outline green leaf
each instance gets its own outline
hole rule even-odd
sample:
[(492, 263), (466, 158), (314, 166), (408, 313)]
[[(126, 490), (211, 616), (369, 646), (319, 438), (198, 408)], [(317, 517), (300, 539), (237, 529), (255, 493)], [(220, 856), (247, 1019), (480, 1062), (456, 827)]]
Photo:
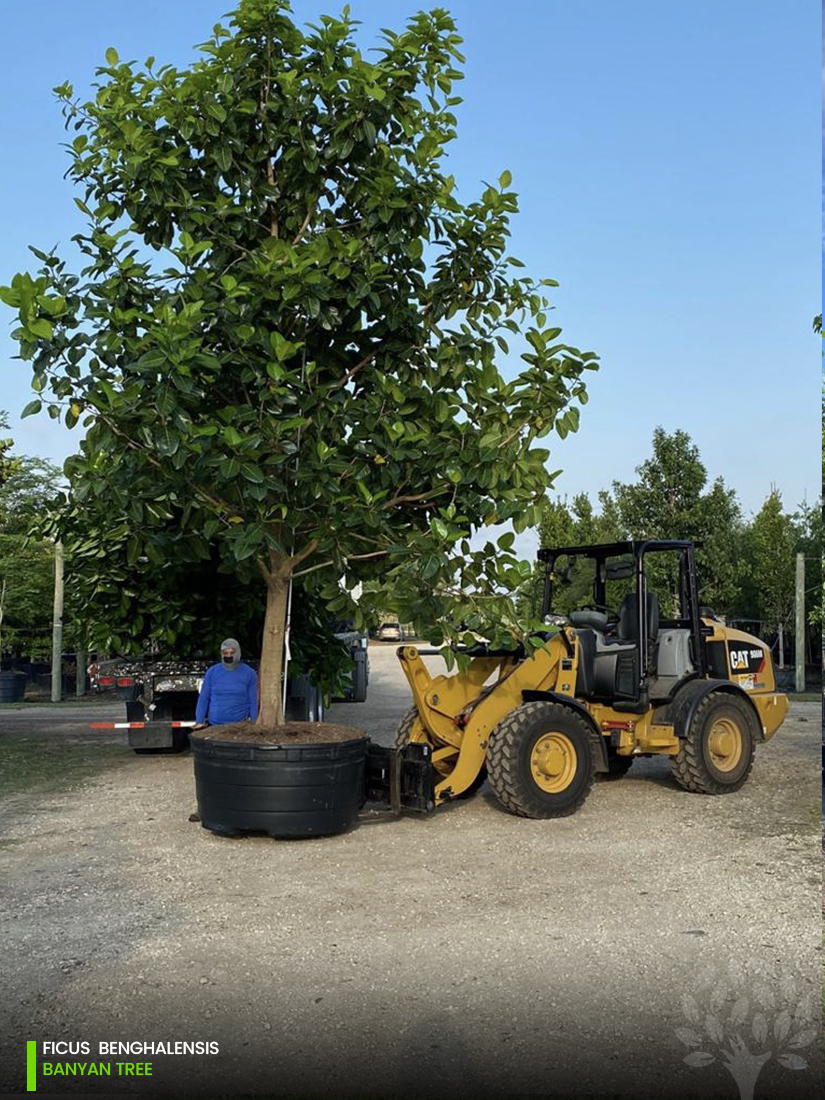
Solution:
[(152, 369), (164, 366), (167, 362), (167, 354), (158, 349), (153, 349), (140, 356), (136, 363), (138, 366)]
[(44, 318), (40, 318), (32, 322), (29, 322), (26, 327), (36, 337), (49, 340), (53, 337), (53, 326), (49, 321)]
[(117, 402), (117, 394), (114, 388), (108, 380), (102, 379), (100, 382), (100, 386), (106, 397), (110, 406), (115, 406)]
[(226, 173), (230, 168), (232, 164), (232, 155), (230, 149), (225, 145), (219, 145), (214, 153), (214, 158), (222, 173)]
[(445, 523), (441, 519), (435, 518), (431, 520), (430, 525), (432, 529), (439, 538), (446, 539), (449, 537), (449, 531)]
[(509, 187), (512, 181), (512, 176), (509, 170), (505, 170), (499, 177), (499, 182), (502, 189), (505, 189)]
[(26, 405), (21, 414), (21, 419), (38, 413), (42, 407), (42, 402), (39, 400), (33, 400)]
[(365, 119), (362, 124), (363, 132), (369, 148), (373, 148), (375, 146), (376, 138), (376, 129), (373, 123), (369, 119)]
[(249, 464), (243, 464), (241, 468), (241, 473), (246, 480), (254, 484), (261, 484), (265, 480), (263, 474), (260, 469)]
[(108, 47), (105, 53), (107, 63), (111, 66), (116, 66), (119, 61), (119, 55), (117, 51), (114, 47)]

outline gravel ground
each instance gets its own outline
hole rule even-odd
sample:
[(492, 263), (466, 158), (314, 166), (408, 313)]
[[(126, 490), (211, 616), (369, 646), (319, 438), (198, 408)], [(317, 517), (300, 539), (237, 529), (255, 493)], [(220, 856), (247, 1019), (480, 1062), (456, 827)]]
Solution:
[[(260, 838), (220, 839), (187, 820), (195, 806), (191, 756), (135, 757), (115, 735), (88, 734), (83, 723), (123, 714), (117, 703), (0, 710), (0, 752), (17, 737), (50, 748), (53, 771), (5, 799), (0, 812), (0, 927), (3, 932), (0, 1087), (7, 1095), (23, 1089), (24, 1039), (216, 1041), (218, 1056), (154, 1057), (152, 1080), (40, 1080), (39, 1091), (56, 1093), (317, 1096), (507, 1096), (736, 1097), (737, 1089), (710, 1038), (701, 1047), (717, 1057), (705, 1068), (689, 1068), (676, 1028), (701, 1028), (706, 1011), (721, 1017), (745, 994), (745, 1040), (761, 995), (769, 1023), (786, 1006), (797, 1013), (790, 1037), (803, 1028), (807, 996), (819, 1013), (821, 983), (819, 703), (797, 703), (774, 741), (760, 750), (750, 783), (735, 796), (708, 799), (678, 789), (663, 758), (636, 762), (625, 780), (598, 783), (583, 811), (559, 822), (517, 819), (501, 811), (486, 785), (475, 798), (422, 818), (372, 819), (340, 837), (292, 842)], [(410, 699), (391, 646), (372, 645), (369, 703), (333, 706), (329, 720), (359, 726), (386, 745)], [(819, 1041), (797, 1051), (811, 1066), (795, 1074), (772, 1058), (758, 1080), (756, 1096), (821, 1097)], [(65, 766), (79, 752), (86, 763), (81, 775)]]

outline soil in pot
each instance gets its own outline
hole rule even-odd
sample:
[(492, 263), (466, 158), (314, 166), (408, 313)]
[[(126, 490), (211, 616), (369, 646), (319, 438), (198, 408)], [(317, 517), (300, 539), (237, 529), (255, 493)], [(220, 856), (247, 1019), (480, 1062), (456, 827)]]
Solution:
[(285, 746), (338, 743), (362, 738), (366, 735), (362, 730), (352, 727), (331, 723), (303, 722), (293, 721), (270, 727), (261, 726), (249, 721), (244, 722), (211, 726), (193, 732), (195, 737), (219, 741), (227, 741), (257, 745), (274, 745)]

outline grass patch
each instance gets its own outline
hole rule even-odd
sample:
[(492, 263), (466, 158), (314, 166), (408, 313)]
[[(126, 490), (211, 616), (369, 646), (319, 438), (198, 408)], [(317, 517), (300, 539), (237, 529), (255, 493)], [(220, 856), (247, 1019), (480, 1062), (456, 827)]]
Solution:
[(124, 762), (128, 755), (124, 746), (107, 742), (78, 740), (47, 737), (41, 734), (22, 733), (18, 734), (5, 734), (0, 737), (0, 797), (36, 788), (50, 790), (67, 789), (115, 764)]
[(822, 694), (818, 692), (807, 692), (803, 693), (787, 693), (789, 701), (796, 702), (817, 702), (821, 700)]

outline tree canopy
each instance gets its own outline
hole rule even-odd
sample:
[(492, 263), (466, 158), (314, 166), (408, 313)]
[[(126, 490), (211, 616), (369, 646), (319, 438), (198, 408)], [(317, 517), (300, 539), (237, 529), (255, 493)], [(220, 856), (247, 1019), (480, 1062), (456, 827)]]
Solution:
[[(512, 534), (473, 553), (467, 538), (480, 526), (511, 521), (517, 532), (536, 520), (538, 503), (550, 481), (539, 437), (575, 430), (587, 395), (583, 375), (597, 360), (559, 341), (560, 329), (548, 325), (546, 289), (554, 280), (526, 277), (506, 247), (517, 200), (507, 171), (465, 203), (443, 162), (456, 133), (461, 38), (445, 10), (416, 14), (401, 32), (384, 31), (374, 62), (360, 54), (349, 10), (301, 29), (282, 0), (243, 0), (226, 25), (218, 24), (189, 69), (123, 60), (109, 48), (93, 100), (80, 103), (67, 83), (57, 89), (70, 133), (68, 177), (80, 187), (88, 228), (75, 238), (86, 261), (78, 274), (59, 256), (38, 250), (43, 266), (36, 275), (18, 274), (0, 294), (18, 313), (21, 356), (32, 364), (36, 397), (26, 412), (47, 411), (87, 430), (78, 454), (65, 465), (71, 488), (55, 524), (88, 591), (113, 583), (118, 569), (155, 574), (170, 562), (200, 564), (215, 558), (246, 583), (257, 577), (267, 592), (262, 658), (262, 721), (277, 720), (288, 584), (298, 574), (339, 614), (352, 607), (349, 591), (362, 578), (379, 580), (387, 601), (436, 641), (457, 636), (458, 621), (501, 640), (524, 630), (507, 593), (524, 577), (512, 553)], [(514, 338), (521, 349), (521, 372), (506, 380), (497, 365)], [(123, 620), (141, 615), (141, 597), (121, 604)]]

